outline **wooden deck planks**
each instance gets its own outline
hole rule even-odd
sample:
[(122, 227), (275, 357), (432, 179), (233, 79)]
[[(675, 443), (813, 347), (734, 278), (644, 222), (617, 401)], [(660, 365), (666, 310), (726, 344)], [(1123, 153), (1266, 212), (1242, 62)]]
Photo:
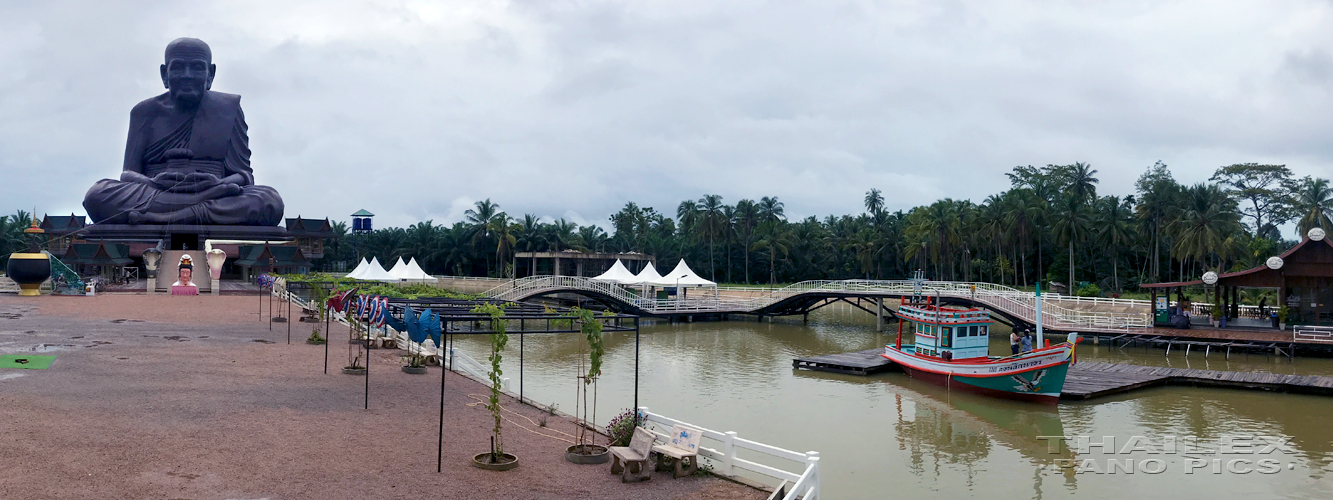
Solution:
[(1179, 384), (1204, 385), (1271, 390), (1297, 393), (1333, 395), (1333, 377), (1293, 375), (1255, 372), (1239, 372), (1144, 366), (1093, 362), (1076, 364), (1070, 369), (1061, 399), (1087, 399), (1114, 394), (1152, 385)]
[(884, 352), (883, 348), (855, 352), (817, 356), (805, 358), (798, 358), (793, 360), (793, 368), (838, 373), (861, 375), (868, 375), (896, 369), (896, 365), (880, 354)]

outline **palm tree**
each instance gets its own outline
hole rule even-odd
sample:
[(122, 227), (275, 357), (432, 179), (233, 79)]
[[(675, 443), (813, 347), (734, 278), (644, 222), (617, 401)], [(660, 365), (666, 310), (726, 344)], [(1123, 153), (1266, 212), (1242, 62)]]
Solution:
[(759, 229), (760, 239), (754, 243), (754, 250), (767, 250), (769, 256), (770, 272), (770, 284), (776, 284), (776, 260), (778, 255), (787, 256), (790, 250), (791, 234), (786, 223), (779, 221), (771, 221), (762, 223)]
[(489, 199), (476, 202), (474, 209), (468, 209), (464, 214), (465, 220), (469, 227), (469, 239), (474, 246), (482, 248), (493, 236), (492, 230), (493, 226), (492, 221), (500, 212), (500, 207)]
[(753, 201), (746, 199), (738, 200), (735, 210), (733, 223), (742, 245), (744, 256), (744, 272), (746, 285), (751, 282), (749, 270), (749, 258), (754, 238), (755, 229), (758, 225), (760, 215), (757, 206)]
[(714, 258), (715, 238), (723, 234), (724, 226), (724, 220), (722, 196), (714, 194), (705, 194), (698, 202), (698, 209), (703, 235), (707, 237), (709, 247), (710, 279), (716, 281), (716, 271)]
[(1134, 233), (1130, 222), (1133, 214), (1134, 196), (1128, 196), (1123, 200), (1116, 196), (1108, 196), (1101, 199), (1098, 215), (1098, 236), (1105, 249), (1109, 251), (1113, 267), (1113, 289), (1120, 292), (1120, 286), (1118, 280), (1119, 249), (1133, 239)]
[(496, 249), (497, 277), (511, 277), (506, 270), (505, 256), (510, 253), (517, 240), (514, 234), (520, 230), (522, 226), (513, 223), (512, 218), (502, 211), (491, 217), (486, 231), (496, 237), (497, 243)]
[(545, 237), (547, 245), (547, 251), (556, 252), (571, 248), (585, 250), (587, 248), (578, 248), (582, 246), (577, 236), (577, 225), (562, 218), (547, 226)]
[(785, 220), (785, 214), (784, 203), (779, 201), (777, 197), (766, 197), (761, 198), (758, 204), (761, 222), (775, 222), (781, 220)]
[(1202, 268), (1206, 268), (1210, 254), (1216, 257), (1218, 268), (1221, 268), (1224, 260), (1229, 257), (1229, 246), (1226, 242), (1236, 231), (1240, 230), (1239, 215), (1235, 208), (1236, 203), (1219, 185), (1200, 183), (1188, 188), (1185, 193), (1184, 205), (1177, 210), (1174, 222), (1170, 226), (1176, 237), (1176, 243), (1172, 253), (1179, 259), (1191, 258)]
[(1307, 176), (1298, 183), (1294, 191), (1294, 204), (1296, 212), (1302, 216), (1297, 225), (1297, 238), (1303, 238), (1313, 227), (1321, 227), (1326, 233), (1330, 232), (1330, 216), (1333, 216), (1333, 188), (1326, 179), (1318, 178), (1312, 178)]
[(1077, 162), (1070, 166), (1068, 191), (1072, 193), (1079, 200), (1085, 202), (1096, 199), (1096, 190), (1094, 185), (1100, 181), (1093, 176), (1099, 172), (1091, 168), (1091, 164)]
[(868, 213), (874, 215), (882, 212), (884, 205), (884, 198), (880, 190), (875, 188), (873, 188), (866, 193), (864, 200), (865, 206)]
[(877, 233), (869, 228), (864, 228), (851, 236), (846, 244), (848, 248), (854, 251), (862, 274), (865, 279), (869, 279), (870, 271), (874, 269), (874, 256), (880, 244)]
[(1076, 191), (1070, 190), (1062, 201), (1057, 219), (1053, 229), (1057, 238), (1067, 242), (1069, 253), (1069, 273), (1068, 290), (1070, 296), (1076, 291), (1074, 249), (1075, 244), (1086, 239), (1091, 223), (1091, 216), (1088, 212), (1086, 203)]
[(582, 240), (583, 244), (587, 250), (598, 252), (603, 252), (606, 250), (605, 245), (608, 240), (606, 232), (601, 228), (595, 225), (588, 225), (586, 226), (580, 226), (578, 230), (578, 238)]

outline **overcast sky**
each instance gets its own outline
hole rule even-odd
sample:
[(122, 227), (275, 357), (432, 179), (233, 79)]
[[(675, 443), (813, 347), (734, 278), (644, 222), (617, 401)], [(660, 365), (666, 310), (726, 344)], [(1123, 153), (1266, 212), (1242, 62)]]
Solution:
[(219, 71), (212, 89), (243, 95), (256, 181), (279, 189), (288, 215), (342, 220), (361, 207), (377, 214), (377, 226), (456, 222), (476, 200), (490, 198), (513, 216), (528, 213), (608, 226), (607, 217), (631, 200), (674, 216), (679, 201), (715, 192), (729, 205), (742, 198), (780, 197), (790, 218), (859, 213), (866, 190), (882, 189), (889, 209), (906, 209), (944, 197), (979, 201), (1009, 186), (1004, 174), (1015, 165), (1090, 162), (1099, 172), (1101, 194), (1130, 194), (1137, 176), (1159, 159), (1183, 182), (1202, 182), (1220, 165), (1243, 162), (1286, 163), (1299, 175), (1333, 177), (1333, 9), (1328, 1), (1238, 2), (948, 2), (673, 0), (662, 1), (282, 2), (0, 1), (0, 212), (36, 207), (38, 213), (83, 214), (82, 196), (95, 180), (119, 176), (131, 106), (164, 91), (157, 71), (167, 41), (187, 35), (209, 42)]

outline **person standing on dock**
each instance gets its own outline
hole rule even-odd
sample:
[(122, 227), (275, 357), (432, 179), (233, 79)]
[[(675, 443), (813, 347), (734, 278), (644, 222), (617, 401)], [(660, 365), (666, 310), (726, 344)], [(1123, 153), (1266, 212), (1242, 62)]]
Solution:
[(1031, 334), (1025, 334), (1021, 340), (1021, 352), (1026, 353), (1031, 352), (1033, 348), (1033, 338)]
[(1015, 355), (1019, 354), (1020, 350), (1020, 336), (1019, 331), (1020, 330), (1016, 329), (1011, 332), (1010, 340), (1011, 348), (1011, 354)]

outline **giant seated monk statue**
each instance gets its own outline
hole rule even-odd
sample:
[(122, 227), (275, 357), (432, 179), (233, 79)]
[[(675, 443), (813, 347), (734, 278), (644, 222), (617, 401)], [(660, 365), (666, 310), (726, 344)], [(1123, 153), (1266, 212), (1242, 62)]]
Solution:
[(247, 130), (238, 96), (209, 90), (216, 72), (208, 45), (198, 39), (182, 38), (169, 43), (160, 72), (167, 93), (141, 102), (132, 109), (123, 170), (119, 180), (104, 179), (94, 184), (85, 197), (84, 206), (94, 223), (125, 224), (171, 224), (276, 226), (283, 216), (283, 203), (277, 191), (270, 187), (255, 185), (250, 164)]

